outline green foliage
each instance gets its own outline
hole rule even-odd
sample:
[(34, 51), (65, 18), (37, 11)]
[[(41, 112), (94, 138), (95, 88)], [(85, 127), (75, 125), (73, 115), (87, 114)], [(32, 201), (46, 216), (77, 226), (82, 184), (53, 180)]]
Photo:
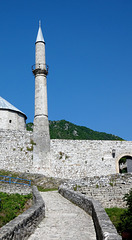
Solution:
[(30, 141), (31, 147), (27, 147), (27, 151), (33, 151), (33, 146), (37, 144), (35, 143), (34, 142), (32, 139)]
[(126, 193), (123, 199), (125, 201), (126, 201), (127, 208), (121, 216), (120, 218), (121, 222), (118, 224), (117, 229), (120, 233), (125, 232), (129, 232), (131, 235), (132, 238), (132, 188), (127, 195)]
[(125, 202), (126, 200), (127, 209), (115, 208), (110, 208), (105, 209), (112, 222), (115, 226), (120, 234), (127, 233), (129, 236), (125, 238), (122, 239), (125, 240), (129, 239), (128, 240), (132, 239), (132, 188), (127, 195), (126, 193), (123, 199)]
[(114, 135), (101, 132), (94, 131), (86, 127), (80, 126), (78, 126), (69, 122), (64, 120), (59, 120), (61, 121), (49, 121), (50, 133), (51, 140), (52, 139), (65, 139), (88, 140), (124, 140)]
[(57, 188), (46, 188), (39, 186), (37, 186), (38, 190), (41, 192), (53, 191), (57, 191), (59, 189)]
[(116, 182), (112, 179), (110, 183), (109, 181), (109, 184), (111, 187), (116, 186)]
[(127, 173), (127, 166), (126, 168), (120, 169), (120, 173)]
[(30, 141), (30, 144), (35, 145), (37, 144), (33, 141), (33, 140), (32, 138)]
[[(125, 164), (127, 160), (127, 156), (123, 157), (122, 157), (119, 162), (119, 165), (124, 164)], [(122, 170), (120, 167), (120, 173), (127, 173), (127, 167), (123, 167)]]
[(27, 123), (26, 126), (27, 131), (33, 131), (33, 123), (29, 122), (31, 123)]
[(113, 207), (115, 208), (106, 208), (105, 210), (109, 217), (112, 222), (117, 229), (117, 227), (120, 221), (120, 216), (124, 213), (125, 209), (121, 208)]
[(33, 144), (31, 147), (27, 147), (27, 151), (33, 151)]
[[(89, 128), (82, 126), (78, 126), (74, 124), (64, 120), (59, 120), (61, 121), (49, 121), (50, 134), (50, 138), (53, 139), (65, 139), (82, 140), (123, 140), (123, 139), (117, 136), (110, 134), (109, 134), (102, 132), (94, 131)], [(33, 131), (33, 123), (27, 123), (26, 127), (28, 131)]]
[(122, 157), (119, 162), (121, 165), (121, 163), (125, 164), (126, 162), (126, 158), (128, 157)]
[(113, 183), (112, 182), (108, 183), (111, 184), (109, 185), (113, 187)]
[(128, 212), (129, 210), (132, 214), (132, 188), (127, 195), (126, 193), (123, 199), (125, 202), (126, 200), (126, 204), (128, 208)]
[(0, 193), (1, 204), (0, 209), (0, 227), (1, 227), (13, 219), (21, 213), (22, 213), (25, 207), (26, 202), (30, 199), (32, 199), (32, 194), (25, 195), (21, 195), (17, 193), (18, 194), (9, 194), (1, 192)]
[(78, 188), (77, 183), (73, 188), (74, 191), (77, 191), (77, 186)]
[(13, 172), (4, 170), (0, 170), (0, 175), (14, 177), (18, 177), (18, 174)]

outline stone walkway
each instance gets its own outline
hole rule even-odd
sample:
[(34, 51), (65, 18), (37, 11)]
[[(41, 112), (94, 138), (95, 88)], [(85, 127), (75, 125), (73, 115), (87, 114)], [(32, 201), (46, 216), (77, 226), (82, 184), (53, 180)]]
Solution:
[(44, 200), (46, 207), (46, 215), (35, 231), (29, 238), (28, 240), (81, 240), (96, 240), (96, 237), (93, 223), (92, 218), (81, 209), (66, 199), (61, 196), (58, 192), (41, 192), (41, 194)]

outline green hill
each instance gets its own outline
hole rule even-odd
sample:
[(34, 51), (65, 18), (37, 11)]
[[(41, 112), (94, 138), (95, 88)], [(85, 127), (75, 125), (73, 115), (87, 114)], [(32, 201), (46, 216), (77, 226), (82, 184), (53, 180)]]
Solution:
[[(86, 140), (123, 140), (123, 139), (117, 136), (110, 134), (109, 134), (102, 132), (95, 131), (83, 126), (78, 126), (70, 122), (63, 120), (59, 120), (61, 121), (49, 121), (50, 134), (50, 138), (53, 139), (61, 139)], [(28, 123), (27, 126), (27, 130), (32, 131), (33, 129), (33, 123)]]

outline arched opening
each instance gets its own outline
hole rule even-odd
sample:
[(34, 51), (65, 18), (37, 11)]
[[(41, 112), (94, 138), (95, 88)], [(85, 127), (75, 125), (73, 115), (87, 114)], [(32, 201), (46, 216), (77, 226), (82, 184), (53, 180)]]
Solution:
[(126, 156), (128, 155), (124, 156), (120, 158), (118, 163), (119, 165), (119, 173), (131, 173), (132, 171), (132, 157), (130, 156)]

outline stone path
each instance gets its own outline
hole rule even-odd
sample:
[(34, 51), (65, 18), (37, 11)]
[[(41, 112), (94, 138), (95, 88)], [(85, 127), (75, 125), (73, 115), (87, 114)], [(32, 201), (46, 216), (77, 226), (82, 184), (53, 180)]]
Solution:
[(96, 240), (95, 230), (94, 229), (92, 218), (81, 209), (66, 199), (61, 196), (58, 192), (41, 192), (41, 194), (45, 202), (46, 206), (46, 215), (35, 231), (29, 238), (28, 240), (81, 240)]

